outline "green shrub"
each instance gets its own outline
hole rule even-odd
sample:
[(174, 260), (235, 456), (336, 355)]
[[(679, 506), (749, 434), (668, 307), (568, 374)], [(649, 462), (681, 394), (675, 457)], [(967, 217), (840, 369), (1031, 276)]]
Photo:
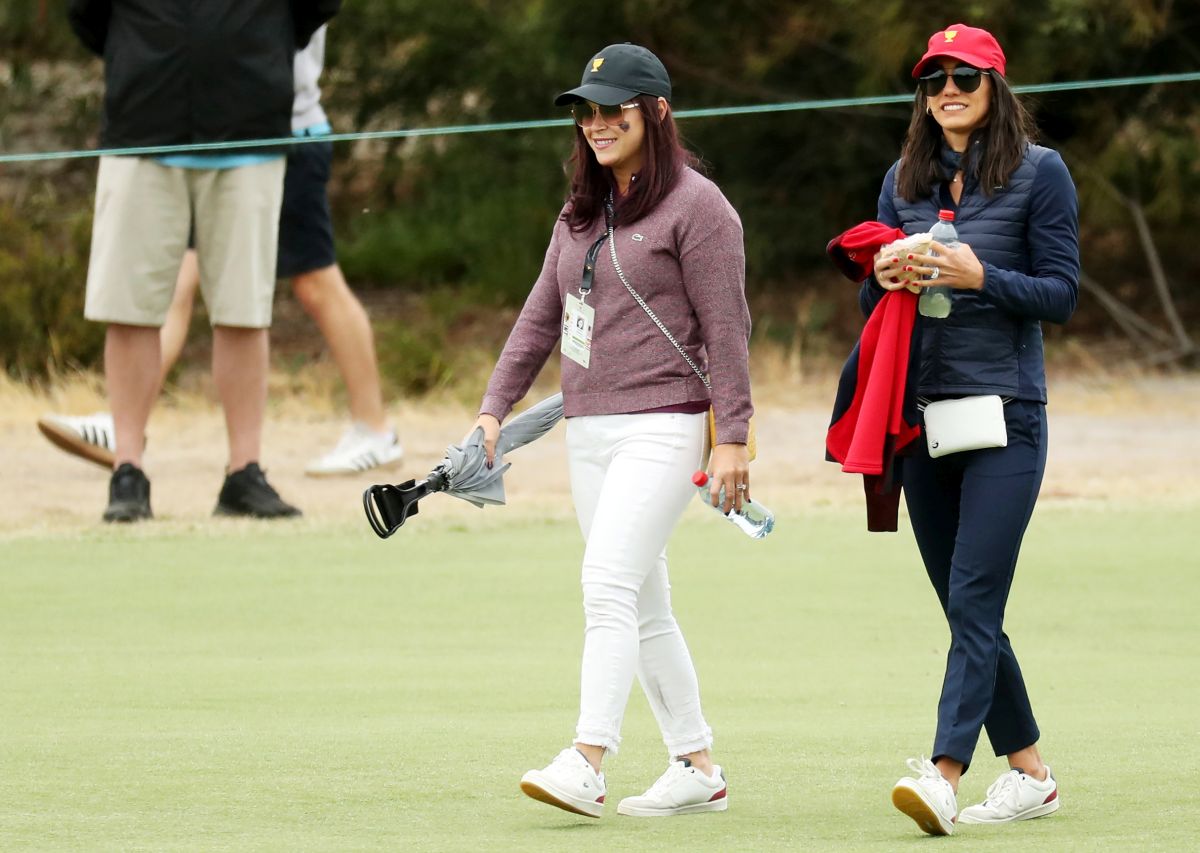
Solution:
[(387, 166), (377, 180), (383, 185), (402, 179), (409, 182), (401, 198), (390, 201), (381, 192), (367, 202), (370, 210), (386, 209), (387, 213), (357, 215), (339, 236), (339, 260), (349, 280), (357, 286), (394, 286), (424, 290), (449, 285), (469, 284), (507, 304), (520, 304), (537, 276), (567, 184), (559, 166), (569, 143), (569, 128), (559, 135), (553, 129), (529, 134), (497, 134), (454, 140), (444, 146), (429, 146), (398, 163)]
[(9, 206), (0, 206), (0, 364), (9, 375), (38, 379), (71, 367), (98, 365), (103, 350), (104, 326), (84, 320), (83, 312), (91, 217), (90, 211), (66, 212), (57, 208), (51, 199), (33, 199), (21, 213)]

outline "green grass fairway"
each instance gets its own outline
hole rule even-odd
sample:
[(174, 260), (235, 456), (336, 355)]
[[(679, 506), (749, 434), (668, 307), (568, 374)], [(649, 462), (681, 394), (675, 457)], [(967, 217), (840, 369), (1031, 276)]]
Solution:
[[(653, 821), (616, 816), (617, 799), (642, 790), (664, 769), (666, 756), (644, 699), (635, 687), (626, 719), (624, 750), (607, 763), (610, 811), (599, 821), (578, 818), (523, 798), (516, 785), (522, 772), (545, 763), (571, 739), (577, 707), (582, 618), (577, 578), (582, 547), (574, 522), (524, 520), (512, 510), (489, 510), (468, 527), (424, 514), (386, 543), (359, 527), (224, 522), (97, 530), (72, 538), (11, 537), (0, 544), (0, 848), (7, 850), (713, 850), (929, 850), (937, 844), (975, 851), (1196, 850), (1200, 687), (1200, 558), (1193, 542), (1196, 510), (1124, 511), (1045, 505), (1033, 519), (1007, 619), (1044, 732), (1042, 747), (1062, 783), (1063, 809), (1054, 817), (1009, 827), (964, 827), (952, 840), (929, 840), (890, 806), (889, 792), (907, 757), (929, 751), (948, 635), (909, 534), (867, 535), (862, 512), (831, 508), (784, 516), (771, 538), (754, 543), (697, 506), (690, 510), (672, 545), (675, 606), (698, 665), (705, 706), (730, 783), (729, 812)], [(1001, 768), (983, 738), (960, 803), (975, 802)]]

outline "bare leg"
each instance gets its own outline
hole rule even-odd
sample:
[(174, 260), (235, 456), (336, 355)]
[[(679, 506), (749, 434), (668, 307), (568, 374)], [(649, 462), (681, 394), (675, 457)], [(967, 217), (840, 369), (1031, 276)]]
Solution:
[(292, 282), (294, 292), (308, 314), (314, 319), (327, 343), (347, 389), (351, 417), (376, 432), (386, 432), (389, 427), (384, 409), (373, 332), (365, 309), (348, 286), (339, 266), (334, 265), (296, 276)]
[(1036, 743), (1008, 755), (1007, 757), (1010, 768), (1017, 769), (1040, 781), (1045, 781), (1048, 772)]
[(185, 252), (178, 274), (173, 299), (161, 331), (162, 366), (160, 387), (165, 384), (166, 378), (180, 356), (190, 325), (194, 302), (200, 279), (197, 255), (195, 249), (190, 249)]
[(701, 751), (695, 752), (680, 756), (678, 758), (689, 760), (691, 764), (706, 775), (712, 776), (713, 770), (713, 764), (711, 758), (711, 750), (707, 749)]
[(225, 413), (229, 445), (229, 472), (240, 470), (250, 463), (260, 461), (261, 439), (266, 403), (269, 342), (267, 329), (214, 326), (213, 369), (214, 382)]
[(584, 755), (597, 773), (600, 772), (602, 760), (606, 750), (604, 747), (576, 742), (574, 745), (576, 749)]
[(113, 413), (115, 434), (114, 469), (127, 461), (141, 469), (145, 434), (151, 410), (159, 391), (160, 374), (159, 367), (161, 358), (159, 330), (155, 327), (111, 324), (107, 327), (105, 350), (105, 373), (109, 403)]
[(964, 767), (962, 763), (943, 756), (937, 759), (934, 763), (943, 777), (949, 782), (957, 794), (959, 783)]
[[(711, 758), (711, 750), (707, 749), (679, 756), (676, 758), (689, 760), (691, 764), (706, 775), (711, 776), (714, 768)], [(605, 751), (603, 747), (576, 742), (573, 746), (586, 757), (595, 770), (599, 773)]]

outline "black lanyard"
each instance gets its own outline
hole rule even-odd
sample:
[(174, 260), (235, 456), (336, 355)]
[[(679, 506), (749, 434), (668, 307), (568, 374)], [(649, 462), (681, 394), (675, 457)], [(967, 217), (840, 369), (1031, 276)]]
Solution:
[(613, 230), (614, 210), (612, 194), (610, 190), (605, 202), (606, 231), (591, 245), (586, 254), (579, 290), (584, 299), (589, 294), (593, 283), (595, 268), (601, 247), (605, 240), (611, 235)]

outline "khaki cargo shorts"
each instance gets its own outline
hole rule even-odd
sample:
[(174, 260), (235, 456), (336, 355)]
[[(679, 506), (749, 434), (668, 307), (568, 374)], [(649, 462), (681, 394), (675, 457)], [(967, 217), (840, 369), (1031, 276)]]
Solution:
[(166, 166), (149, 157), (107, 156), (100, 158), (84, 317), (93, 321), (145, 326), (162, 326), (171, 303), (179, 269), (193, 223), (201, 277), (201, 291), (212, 325), (266, 329), (271, 322), (285, 158), (228, 169), (190, 169)]

